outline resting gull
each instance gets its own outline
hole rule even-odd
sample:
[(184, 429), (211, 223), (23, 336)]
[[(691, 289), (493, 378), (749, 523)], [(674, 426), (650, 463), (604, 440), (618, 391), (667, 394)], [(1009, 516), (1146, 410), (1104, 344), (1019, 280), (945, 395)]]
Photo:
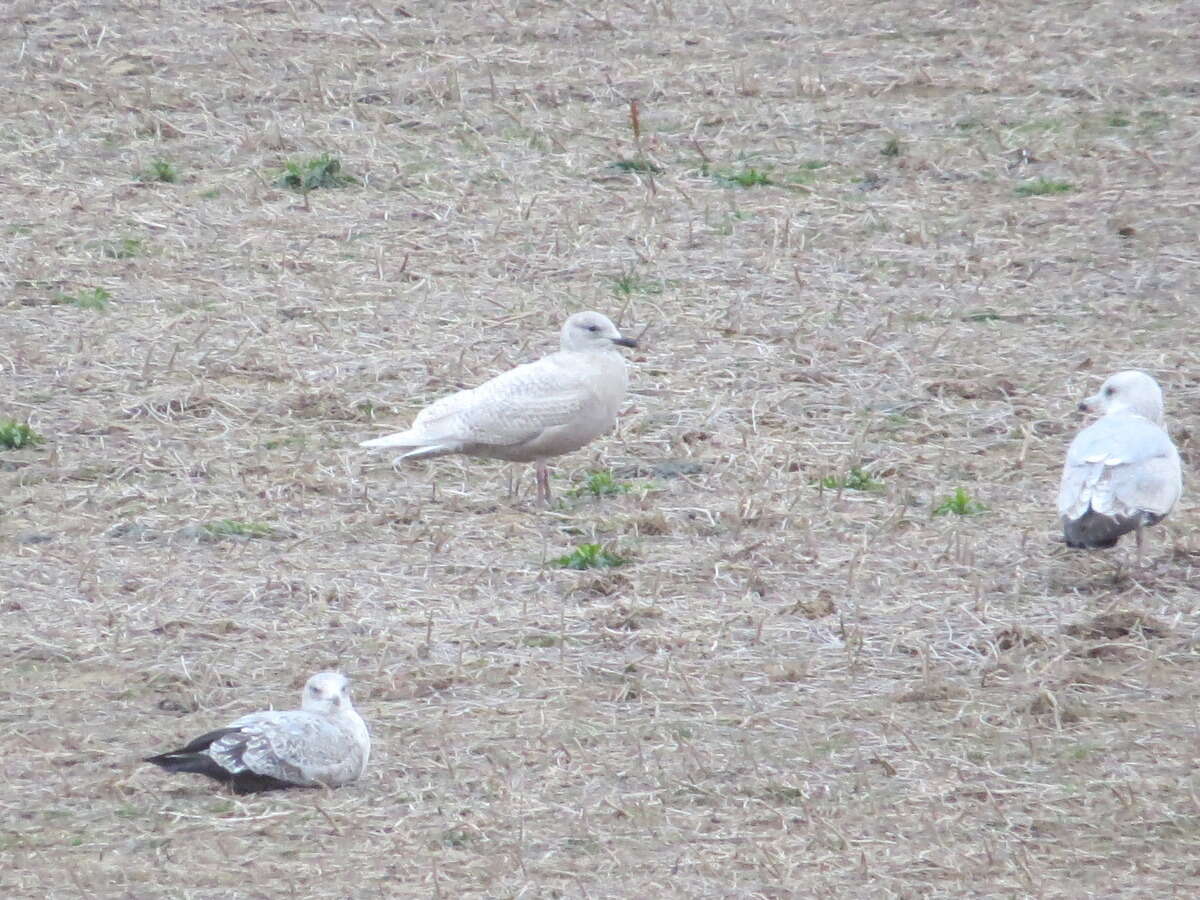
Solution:
[(1078, 404), (1081, 411), (1102, 413), (1101, 418), (1078, 434), (1069, 447), (1062, 475), (1058, 504), (1067, 545), (1076, 548), (1105, 548), (1114, 546), (1122, 535), (1136, 530), (1139, 565), (1141, 561), (1144, 527), (1156, 524), (1166, 516), (1182, 494), (1181, 458), (1163, 425), (1163, 393), (1154, 379), (1142, 372), (1128, 369), (1106, 379), (1099, 392)]
[(479, 386), (443, 397), (419, 413), (409, 430), (362, 442), (363, 447), (405, 449), (397, 460), (425, 458), (457, 453), (516, 462), (536, 462), (537, 498), (547, 504), (551, 496), (545, 459), (577, 450), (612, 428), (629, 383), (625, 362), (615, 347), (636, 347), (636, 340), (624, 337), (606, 316), (590, 311), (570, 315), (561, 329), (561, 350), (505, 372)]
[(178, 750), (144, 759), (169, 771), (202, 774), (230, 786), (238, 794), (297, 787), (333, 787), (352, 782), (364, 773), (371, 745), (365, 722), (352, 706), (346, 676), (336, 672), (323, 672), (313, 675), (304, 687), (300, 710), (257, 712), (237, 719), (228, 726), (200, 736)]

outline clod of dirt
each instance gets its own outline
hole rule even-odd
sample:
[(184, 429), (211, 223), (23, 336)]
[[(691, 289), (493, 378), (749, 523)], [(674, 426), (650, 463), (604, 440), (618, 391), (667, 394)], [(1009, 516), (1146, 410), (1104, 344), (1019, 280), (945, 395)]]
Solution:
[(670, 524), (664, 515), (657, 510), (634, 519), (632, 523), (637, 534), (647, 536), (656, 536), (670, 533)]
[(1004, 378), (935, 381), (926, 386), (926, 391), (934, 396), (943, 395), (956, 396), (965, 399), (1006, 400), (1019, 391), (1014, 383)]
[(107, 533), (107, 537), (115, 539), (126, 539), (138, 542), (147, 542), (159, 539), (162, 535), (150, 526), (136, 521), (127, 521), (118, 523), (110, 528)]
[(990, 641), (979, 641), (973, 646), (979, 653), (990, 653), (994, 649), (999, 652), (1006, 652), (1015, 648), (1034, 647), (1044, 647), (1047, 642), (1045, 637), (1035, 630), (1022, 625), (1009, 625), (998, 630)]
[(654, 607), (647, 607), (618, 605), (601, 612), (597, 619), (606, 628), (613, 630), (635, 631), (641, 629), (647, 621), (662, 618), (662, 611)]
[(938, 701), (964, 698), (968, 692), (961, 686), (938, 680), (926, 681), (911, 689), (897, 693), (892, 697), (895, 701), (901, 703)]
[(646, 460), (619, 466), (613, 468), (614, 477), (619, 479), (642, 478), (656, 478), (669, 479), (702, 473), (704, 468), (701, 463), (691, 460), (668, 459), (652, 462)]
[(1039, 717), (1047, 717), (1052, 718), (1059, 724), (1070, 724), (1080, 721), (1084, 716), (1087, 710), (1086, 704), (1074, 699), (1068, 698), (1043, 690), (1027, 704), (1026, 710), (1029, 714)]
[(1145, 612), (1127, 611), (1116, 611), (1100, 614), (1087, 622), (1068, 625), (1063, 630), (1068, 635), (1088, 640), (1113, 640), (1133, 636), (1149, 638), (1162, 638), (1171, 634), (1171, 627)]
[(24, 545), (34, 545), (47, 543), (51, 542), (55, 539), (54, 535), (36, 532), (26, 532), (17, 536), (16, 543)]
[(827, 590), (819, 590), (815, 596), (801, 598), (782, 612), (787, 615), (798, 614), (808, 619), (819, 619), (833, 614), (836, 610), (836, 605), (834, 601), (832, 592)]
[(582, 600), (616, 596), (626, 592), (631, 589), (632, 583), (628, 576), (619, 573), (611, 572), (593, 576), (583, 581), (571, 591), (571, 595)]

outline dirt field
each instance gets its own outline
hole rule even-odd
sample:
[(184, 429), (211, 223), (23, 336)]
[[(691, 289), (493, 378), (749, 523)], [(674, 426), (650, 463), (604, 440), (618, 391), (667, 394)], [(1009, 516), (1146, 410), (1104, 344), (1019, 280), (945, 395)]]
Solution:
[[(1197, 215), (1200, 204), (1200, 7), (1195, 3), (625, 3), (90, 2), (0, 5), (0, 417), (28, 424), (45, 442), (0, 452), (0, 893), (5, 897), (1193, 897), (1200, 893), (1198, 566), (1192, 423), (1200, 410)], [(510, 499), (505, 464), (452, 458), (394, 468), (356, 443), (408, 423), (423, 403), (553, 349), (564, 316), (598, 308), (641, 339), (618, 431), (556, 463), (553, 509), (534, 505), (530, 470)], [(1078, 400), (1110, 372), (1135, 365), (1159, 376), (1186, 469), (1184, 502), (1150, 537), (1147, 567), (1132, 570), (1133, 548), (1077, 555), (1058, 542), (1053, 499)], [(196, 777), (169, 777), (137, 760), (252, 709), (294, 705), (307, 674), (333, 666), (350, 673), (376, 745), (366, 777), (344, 790), (235, 797)], [(279, 175), (325, 153), (354, 181), (296, 192)], [(620, 568), (571, 572), (551, 562), (587, 542), (629, 558)], [(592, 497), (599, 470), (627, 491)], [(962, 516), (943, 505), (959, 487)]]

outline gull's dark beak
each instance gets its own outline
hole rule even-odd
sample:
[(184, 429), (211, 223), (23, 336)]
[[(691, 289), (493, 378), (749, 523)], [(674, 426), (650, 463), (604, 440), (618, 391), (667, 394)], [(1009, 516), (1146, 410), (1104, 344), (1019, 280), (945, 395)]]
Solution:
[(637, 348), (637, 342), (634, 338), (620, 337), (612, 340), (614, 344), (630, 348)]

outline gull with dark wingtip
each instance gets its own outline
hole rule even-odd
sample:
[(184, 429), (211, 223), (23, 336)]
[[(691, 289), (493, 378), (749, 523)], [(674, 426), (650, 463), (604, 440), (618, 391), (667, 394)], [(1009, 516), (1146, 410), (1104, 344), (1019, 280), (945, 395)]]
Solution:
[(300, 710), (257, 712), (235, 720), (227, 726), (202, 735), (179, 749), (144, 759), (168, 771), (201, 774), (229, 786), (235, 793), (242, 794), (297, 787), (336, 787), (356, 780), (365, 770), (371, 749), (367, 727), (352, 705), (346, 676), (336, 672), (324, 672), (311, 676), (303, 691)]
[(1114, 546), (1123, 534), (1136, 531), (1138, 563), (1142, 562), (1143, 528), (1157, 524), (1170, 512), (1182, 493), (1182, 477), (1179, 453), (1163, 426), (1163, 397), (1158, 383), (1147, 374), (1133, 369), (1116, 373), (1106, 380), (1098, 393), (1078, 404), (1081, 411), (1102, 413), (1101, 418), (1078, 434), (1069, 447), (1062, 475), (1058, 505), (1067, 545), (1076, 548), (1106, 548)]

